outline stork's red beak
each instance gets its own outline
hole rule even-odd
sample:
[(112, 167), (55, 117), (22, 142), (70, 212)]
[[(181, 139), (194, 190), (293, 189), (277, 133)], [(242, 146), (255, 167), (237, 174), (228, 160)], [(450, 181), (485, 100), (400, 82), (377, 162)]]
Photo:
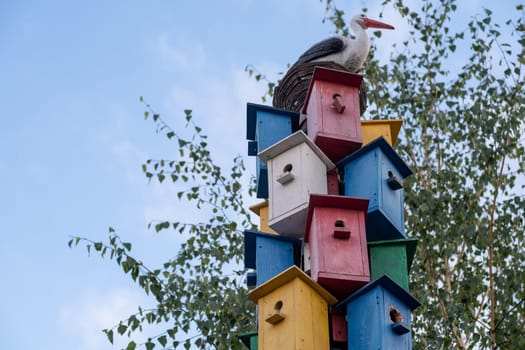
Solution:
[(367, 18), (364, 18), (363, 21), (367, 28), (373, 27), (372, 28), (391, 29), (395, 29), (393, 26), (379, 21)]

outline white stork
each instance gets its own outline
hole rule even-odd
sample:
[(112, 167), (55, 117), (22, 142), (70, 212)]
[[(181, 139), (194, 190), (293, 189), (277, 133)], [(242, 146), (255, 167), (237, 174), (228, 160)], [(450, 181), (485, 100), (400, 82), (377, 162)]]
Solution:
[(315, 44), (300, 56), (294, 66), (300, 64), (309, 62), (332, 61), (345, 67), (351, 72), (356, 72), (361, 69), (368, 55), (370, 47), (370, 42), (365, 30), (371, 27), (385, 29), (395, 29), (391, 25), (375, 20), (367, 18), (365, 14), (361, 14), (353, 17), (350, 22), (350, 27), (355, 35), (355, 39), (343, 36), (335, 36), (324, 40)]

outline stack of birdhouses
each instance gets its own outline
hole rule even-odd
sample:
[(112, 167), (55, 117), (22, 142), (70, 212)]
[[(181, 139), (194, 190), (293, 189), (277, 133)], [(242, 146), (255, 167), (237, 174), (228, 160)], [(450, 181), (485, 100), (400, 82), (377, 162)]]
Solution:
[(247, 125), (248, 155), (257, 156), (256, 167), (257, 197), (261, 199), (260, 203), (249, 208), (260, 216), (260, 231), (245, 231), (245, 267), (252, 270), (248, 274), (249, 298), (257, 304), (257, 330), (241, 335), (241, 339), (249, 349), (406, 349), (411, 349), (411, 311), (420, 305), (408, 292), (408, 275), (418, 240), (405, 238), (403, 200), (403, 179), (412, 172), (392, 148), (401, 125), (401, 120), (360, 121), (359, 90), (362, 80), (360, 75), (318, 67), (314, 72), (301, 114), (254, 104), (247, 105)]

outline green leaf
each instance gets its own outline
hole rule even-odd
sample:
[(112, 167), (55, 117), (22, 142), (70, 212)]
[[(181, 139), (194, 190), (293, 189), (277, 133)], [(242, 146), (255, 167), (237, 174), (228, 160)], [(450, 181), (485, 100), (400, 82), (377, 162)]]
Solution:
[(128, 344), (126, 349), (129, 350), (135, 350), (136, 348), (136, 343), (134, 341), (130, 341)]
[(166, 335), (162, 335), (157, 338), (157, 340), (162, 347), (165, 347), (167, 344), (167, 339)]
[(106, 335), (110, 343), (113, 344), (114, 339), (113, 336), (113, 330), (109, 329), (111, 330), (104, 330), (104, 332)]

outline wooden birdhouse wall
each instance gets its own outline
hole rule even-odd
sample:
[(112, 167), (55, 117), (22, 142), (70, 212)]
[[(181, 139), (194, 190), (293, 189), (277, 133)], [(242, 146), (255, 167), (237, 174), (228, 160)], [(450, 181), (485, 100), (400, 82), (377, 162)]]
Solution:
[[(259, 349), (273, 350), (278, 349), (316, 350), (329, 349), (330, 339), (328, 329), (328, 306), (326, 301), (300, 279), (296, 279), (288, 284), (272, 292), (260, 299), (258, 303), (259, 311), (258, 321), (259, 327)], [(282, 306), (280, 311), (286, 317), (276, 325), (265, 320), (275, 311), (275, 306), (280, 302)]]
[(354, 74), (326, 69), (316, 68), (308, 93), (305, 106), (305, 112), (307, 116), (307, 133), (332, 161), (337, 161), (360, 147), (362, 143), (362, 136), (360, 120), (359, 95), (359, 89), (362, 77)]
[(251, 268), (256, 270), (256, 285), (260, 285), (293, 265), (300, 265), (301, 241), (292, 238), (252, 231), (245, 231), (245, 268)]
[(397, 350), (412, 350), (412, 345), (411, 332), (400, 334), (396, 333), (393, 329), (394, 322), (390, 318), (390, 307), (392, 306), (398, 310), (403, 316), (403, 323), (411, 329), (411, 311), (403, 302), (388, 290), (383, 288), (379, 285), (366, 294), (351, 302), (347, 306), (347, 313), (348, 349), (357, 350), (382, 349)]
[(364, 199), (359, 199), (337, 196), (323, 196), (311, 195), (310, 204), (305, 235), (305, 241), (310, 244), (310, 273), (313, 279), (337, 297), (344, 298), (370, 281), (370, 276), (365, 226), (365, 219), (368, 201)]
[(268, 167), (269, 189), (269, 226), (280, 234), (295, 237), (303, 237), (304, 229), (309, 198), (310, 193), (327, 194), (327, 171), (333, 168), (333, 164), (308, 138), (303, 132), (299, 131), (260, 153), (261, 159), (266, 160)]
[(363, 146), (371, 142), (379, 137), (383, 137), (389, 144), (390, 146), (394, 146), (397, 139), (398, 134), (402, 124), (402, 120), (398, 119), (390, 119), (388, 120), (365, 120), (361, 121), (362, 135), (363, 142)]
[[(247, 139), (249, 140), (248, 147), (248, 155), (256, 156), (259, 151), (269, 147), (283, 138), (289, 135), (298, 129), (298, 113), (273, 108), (266, 106), (248, 103), (247, 108)], [(256, 164), (257, 198), (268, 198), (267, 166), (257, 158)]]
[(367, 237), (369, 241), (405, 238), (403, 202), (403, 188), (392, 188), (388, 183), (389, 179), (395, 178), (401, 186), (402, 184), (403, 175), (390, 159), (385, 155), (380, 147), (374, 147), (372, 150), (352, 159), (344, 164), (344, 194), (347, 196), (365, 197), (370, 199), (367, 221)]
[(369, 255), (371, 279), (375, 279), (385, 274), (389, 275), (393, 280), (406, 290), (409, 291), (409, 273), (412, 262), (414, 256), (417, 243), (417, 239), (402, 239), (398, 240), (393, 240), (369, 242), (368, 246), (369, 250)]

